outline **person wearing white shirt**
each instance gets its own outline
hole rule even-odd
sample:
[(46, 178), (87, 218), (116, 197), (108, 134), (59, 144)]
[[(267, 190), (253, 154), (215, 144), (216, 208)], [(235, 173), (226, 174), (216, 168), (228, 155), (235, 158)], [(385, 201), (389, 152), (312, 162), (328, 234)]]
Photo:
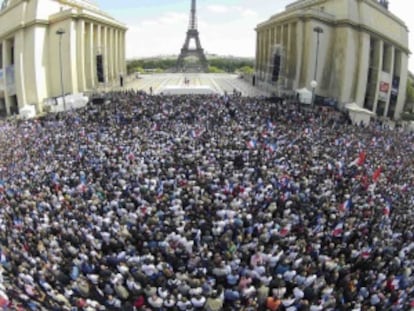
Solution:
[(164, 307), (168, 308), (169, 309), (173, 308), (175, 306), (176, 302), (175, 297), (171, 295), (169, 295), (165, 298), (164, 303)]
[(206, 301), (206, 298), (204, 296), (200, 295), (197, 295), (193, 297), (192, 296), (191, 301), (192, 305), (196, 308), (202, 308), (204, 305)]
[(154, 264), (143, 264), (141, 268), (142, 272), (149, 277), (150, 277), (158, 272)]
[(148, 304), (154, 309), (158, 309), (162, 307), (164, 302), (163, 299), (155, 294), (154, 294), (148, 298)]
[(190, 310), (192, 304), (186, 297), (182, 297), (181, 299), (180, 297), (176, 304), (179, 310), (183, 311)]

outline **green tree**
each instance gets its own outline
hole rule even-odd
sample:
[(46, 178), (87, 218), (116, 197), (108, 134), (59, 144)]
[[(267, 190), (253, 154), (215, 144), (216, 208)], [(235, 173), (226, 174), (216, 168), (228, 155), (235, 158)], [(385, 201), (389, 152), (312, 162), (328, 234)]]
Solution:
[(130, 73), (135, 73), (137, 72), (141, 74), (145, 72), (144, 68), (140, 67), (142, 66), (138, 66), (134, 68), (131, 68), (132, 72)]
[(225, 71), (215, 66), (209, 66), (208, 70), (210, 74), (211, 73), (224, 73)]
[[(175, 67), (177, 59), (177, 56), (172, 56), (168, 57), (157, 57), (138, 59), (127, 60), (127, 70), (129, 75), (137, 71), (136, 68), (141, 68), (145, 70), (152, 69), (150, 70), (159, 69), (166, 71)], [(215, 67), (214, 71), (234, 73), (241, 68), (246, 67), (254, 67), (254, 58), (232, 57), (224, 57), (220, 56), (208, 55), (207, 58), (210, 67)]]
[(243, 74), (253, 74), (254, 72), (254, 71), (253, 67), (249, 66), (244, 66), (240, 68), (239, 67), (238, 71)]

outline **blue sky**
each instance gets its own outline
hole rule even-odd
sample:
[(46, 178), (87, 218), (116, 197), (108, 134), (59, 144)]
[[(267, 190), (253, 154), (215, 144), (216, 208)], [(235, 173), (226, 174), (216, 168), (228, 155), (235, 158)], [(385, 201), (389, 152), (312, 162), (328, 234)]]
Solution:
[[(128, 28), (126, 44), (126, 53), (128, 59), (140, 57), (163, 55), (178, 54), (184, 42), (189, 19), (191, 0), (93, 0), (99, 7), (121, 22), (125, 23)], [(272, 15), (282, 11), (287, 4), (294, 0), (197, 0), (198, 26), (202, 46), (206, 52), (222, 55), (228, 55), (254, 57), (255, 51), (255, 33), (254, 29), (257, 24), (266, 20)], [(390, 10), (404, 21), (411, 30), (410, 35), (410, 47), (414, 50), (414, 20), (411, 13), (414, 6), (414, 0), (390, 0)], [(410, 68), (414, 73), (414, 61), (410, 60)]]

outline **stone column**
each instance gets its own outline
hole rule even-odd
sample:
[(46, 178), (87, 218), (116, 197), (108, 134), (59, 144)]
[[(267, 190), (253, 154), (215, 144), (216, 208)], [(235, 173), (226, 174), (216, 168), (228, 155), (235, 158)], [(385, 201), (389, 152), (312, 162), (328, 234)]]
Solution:
[(356, 87), (356, 93), (355, 102), (362, 107), (364, 106), (365, 98), (367, 90), (367, 77), (369, 68), (370, 54), (370, 34), (363, 32), (359, 32), (359, 42), (358, 65), (357, 72), (358, 70), (358, 75)]
[(4, 88), (4, 97), (7, 115), (10, 115), (10, 100), (7, 88), (6, 81), (6, 67), (10, 64), (10, 60), (11, 58), (9, 54), (10, 51), (9, 42), (8, 40), (3, 40), (2, 43), (2, 58), (3, 68)]
[(86, 90), (87, 89), (86, 84), (86, 70), (85, 65), (86, 61), (85, 48), (85, 36), (86, 30), (85, 25), (85, 21), (81, 19), (80, 18), (77, 22), (76, 28), (77, 42), (77, 61), (76, 61), (78, 77), (78, 91), (82, 92)]
[(261, 66), (260, 70), (261, 70), (260, 74), (261, 76), (261, 80), (264, 80), (265, 78), (266, 64), (266, 58), (265, 60), (266, 54), (266, 48), (265, 35), (265, 31), (264, 28), (261, 32)]
[(292, 27), (291, 23), (286, 24), (287, 31), (286, 29), (287, 38), (285, 39), (286, 43), (285, 53), (285, 62), (284, 66), (285, 76), (284, 87), (289, 88), (292, 84), (291, 82), (290, 84), (291, 75), (290, 68), (291, 56), (291, 52), (292, 52), (290, 48), (291, 40), (291, 35)]
[(24, 60), (23, 58), (25, 49), (25, 45), (24, 30), (20, 30), (15, 33), (14, 42), (14, 50), (15, 60), (14, 58), (15, 63), (14, 67), (15, 75), (15, 85), (18, 104), (19, 109), (27, 105), (26, 91), (25, 78), (26, 77), (25, 72)]
[(389, 62), (390, 60), (390, 69), (391, 81), (390, 86), (388, 91), (387, 100), (384, 112), (384, 116), (387, 116), (390, 104), (392, 87), (394, 72), (395, 51), (395, 46), (391, 46), (391, 56)]
[(297, 90), (300, 86), (300, 76), (302, 64), (303, 56), (304, 34), (304, 24), (302, 20), (298, 20), (297, 22), (296, 31), (296, 67), (295, 78), (293, 84), (293, 88)]
[(86, 61), (85, 59), (86, 65), (85, 72), (86, 80), (86, 87), (89, 89), (93, 89), (95, 86), (95, 70), (96, 72), (95, 65), (95, 56), (94, 33), (94, 25), (93, 23), (89, 23), (87, 28), (86, 31), (86, 41), (85, 43), (86, 47), (85, 51), (87, 52), (85, 53)]
[(398, 96), (396, 108), (394, 116), (397, 120), (400, 116), (400, 115), (403, 110), (406, 98), (406, 91), (408, 76), (408, 56), (405, 51), (401, 51), (401, 58), (400, 73), (401, 71), (400, 78), (400, 82), (398, 92)]
[(384, 43), (381, 39), (378, 43), (378, 46), (376, 47), (378, 50), (378, 64), (377, 62), (378, 74), (376, 84), (375, 96), (373, 106), (373, 112), (376, 113), (377, 109), (379, 94), (379, 89), (380, 85), (382, 68), (383, 56), (383, 49)]
[(120, 43), (119, 47), (120, 55), (119, 59), (120, 61), (120, 74), (121, 72), (124, 76), (125, 75), (127, 74), (126, 70), (125, 59), (125, 32), (126, 31), (122, 30), (120, 32)]
[(119, 63), (119, 31), (120, 30), (116, 29), (114, 31), (114, 67), (115, 75), (119, 75), (120, 74)]
[(110, 66), (109, 70), (109, 74), (112, 80), (117, 80), (117, 75), (115, 72), (114, 68), (114, 64), (115, 58), (114, 60), (115, 50), (115, 46), (114, 41), (115, 43), (114, 37), (115, 33), (114, 28), (110, 28), (110, 45), (110, 59), (109, 66)]
[(102, 33), (103, 39), (103, 65), (104, 77), (104, 81), (105, 85), (108, 83), (109, 79), (109, 58), (110, 60), (109, 53), (109, 48), (108, 31), (108, 27), (104, 26), (103, 29), (103, 35)]

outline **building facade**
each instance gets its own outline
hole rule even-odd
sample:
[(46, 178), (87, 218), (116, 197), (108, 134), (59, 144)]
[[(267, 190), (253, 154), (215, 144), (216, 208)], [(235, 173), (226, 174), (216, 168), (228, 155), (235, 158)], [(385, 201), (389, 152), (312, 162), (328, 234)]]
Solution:
[(306, 88), (313, 91), (320, 96), (336, 99), (342, 107), (345, 103), (355, 102), (359, 106), (368, 109), (381, 116), (398, 119), (405, 103), (409, 53), (408, 38), (408, 30), (404, 22), (389, 11), (387, 1), (365, 0), (300, 0), (287, 5), (284, 11), (257, 25), (256, 60), (256, 79), (276, 91)]
[(17, 114), (23, 107), (34, 106), (37, 113), (43, 112), (43, 103), (48, 99), (70, 93), (78, 93), (96, 89), (99, 85), (118, 80), (121, 75), (126, 73), (125, 49), (125, 39), (126, 27), (98, 8), (92, 1), (82, 0), (3, 0), (0, 11), (0, 115), (6, 115)]

